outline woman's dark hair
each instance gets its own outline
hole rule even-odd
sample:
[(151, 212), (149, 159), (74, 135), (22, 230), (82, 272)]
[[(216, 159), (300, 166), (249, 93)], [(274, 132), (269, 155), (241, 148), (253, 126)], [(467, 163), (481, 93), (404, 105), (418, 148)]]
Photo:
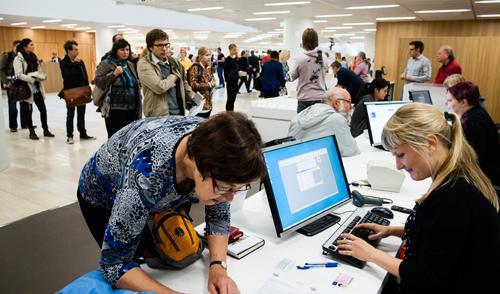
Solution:
[(261, 137), (252, 121), (248, 119), (245, 114), (237, 112), (224, 112), (211, 117), (194, 130), (187, 144), (188, 154), (189, 158), (194, 159), (197, 167), (203, 178), (210, 177), (229, 184), (241, 184), (248, 183), (254, 180), (263, 178), (266, 174), (266, 170), (261, 149), (262, 145)]
[(303, 32), (302, 37), (302, 43), (303, 47), (305, 50), (310, 51), (317, 47), (319, 42), (318, 39), (318, 33), (312, 28), (308, 28)]
[(449, 88), (448, 87), (448, 91), (456, 100), (461, 101), (465, 99), (468, 103), (469, 105), (474, 106), (478, 105), (480, 96), (479, 88), (474, 84), (472, 82), (466, 81), (457, 84)]
[(130, 51), (129, 57), (132, 54), (131, 49), (130, 43), (124, 39), (120, 39), (114, 42), (110, 53), (111, 57), (115, 58), (119, 58), (117, 56), (117, 51), (124, 48), (129, 47)]
[(368, 94), (374, 95), (373, 94), (376, 88), (379, 91), (384, 88), (389, 86), (390, 84), (388, 81), (382, 78), (376, 78), (370, 83), (365, 83), (363, 87), (358, 94), (358, 97), (357, 102), (362, 97)]
[(31, 39), (27, 38), (20, 40), (20, 43), (16, 46), (16, 51), (21, 53), (26, 62), (27, 62), (28, 66), (25, 73), (33, 72), (38, 70), (38, 60), (37, 56), (33, 53), (28, 53), (25, 51), (25, 47), (27, 47), (32, 41)]
[(279, 60), (279, 53), (276, 51), (272, 51), (270, 55), (271, 59), (278, 60)]
[(151, 51), (151, 49), (154, 45), (155, 41), (160, 40), (168, 40), (169, 38), (166, 32), (163, 31), (159, 29), (154, 29), (150, 31), (149, 31), (146, 36), (146, 42), (148, 50)]

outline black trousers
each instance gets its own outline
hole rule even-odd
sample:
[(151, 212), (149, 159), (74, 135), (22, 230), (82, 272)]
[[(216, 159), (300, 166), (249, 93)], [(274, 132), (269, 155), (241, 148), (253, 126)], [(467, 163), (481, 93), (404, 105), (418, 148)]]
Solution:
[(252, 71), (248, 73), (248, 85), (250, 86), (252, 82), (252, 80), (254, 81), (253, 88), (255, 88), (255, 79), (258, 73), (253, 71)]
[[(83, 199), (79, 191), (78, 190), (77, 195), (78, 202), (84, 218), (91, 233), (100, 248), (102, 248), (102, 243), (103, 245), (105, 231), (109, 221), (111, 214), (111, 210), (106, 209), (94, 206)], [(152, 252), (151, 248), (154, 248), (154, 244), (152, 242), (152, 237), (147, 226), (143, 231), (142, 237), (138, 247), (135, 254), (135, 258), (142, 257), (144, 256), (145, 250), (148, 250), (150, 256)]]
[(280, 93), (279, 92), (279, 87), (278, 89), (271, 91), (265, 91), (263, 92), (264, 98), (267, 98), (278, 97)]
[(137, 109), (129, 110), (115, 110), (111, 109), (109, 113), (109, 117), (105, 119), (105, 123), (108, 135), (108, 139), (114, 134), (127, 125), (138, 119)]
[(241, 78), (240, 76), (240, 81), (238, 85), (238, 92), (240, 88), (243, 83), (245, 84), (247, 91), (248, 92), (250, 91), (249, 86), (250, 88), (250, 82), (247, 78), (247, 76), (242, 76)]
[(85, 127), (85, 117), (86, 105), (83, 105), (75, 107), (71, 107), (67, 105), (66, 104), (67, 110), (66, 127), (67, 133), (67, 137), (72, 138), (73, 138), (74, 124), (73, 125), (75, 110), (76, 107), (77, 115), (77, 128), (80, 134), (80, 137), (85, 136), (87, 135)]
[(229, 80), (226, 80), (227, 98), (226, 107), (226, 111), (234, 111), (234, 105), (236, 98), (238, 90), (238, 87), (237, 80), (233, 81)]
[(47, 111), (43, 96), (41, 92), (39, 92), (34, 94), (34, 102), (38, 109), (40, 113), (40, 118), (43, 130), (48, 130), (47, 117)]
[(32, 104), (29, 103), (24, 101), (21, 101), (20, 104), (20, 110), (21, 122), (24, 122), (26, 128), (31, 128), (33, 127), (32, 118), (32, 113), (33, 107), (32, 109)]

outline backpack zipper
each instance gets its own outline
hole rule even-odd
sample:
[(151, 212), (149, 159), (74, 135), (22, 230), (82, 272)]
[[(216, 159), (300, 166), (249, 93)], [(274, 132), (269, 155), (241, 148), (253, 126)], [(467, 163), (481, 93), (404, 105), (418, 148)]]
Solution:
[(160, 226), (163, 231), (176, 250), (177, 250), (179, 253), (180, 249), (175, 242), (166, 229), (163, 225), (162, 223)]
[(183, 217), (182, 219), (184, 224), (189, 236), (191, 240), (192, 245), (194, 245), (194, 240), (192, 235), (187, 224), (185, 219)]

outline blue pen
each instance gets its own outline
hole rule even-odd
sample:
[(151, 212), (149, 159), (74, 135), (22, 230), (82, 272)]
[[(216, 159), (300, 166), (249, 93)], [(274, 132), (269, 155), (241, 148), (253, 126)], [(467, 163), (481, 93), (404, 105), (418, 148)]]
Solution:
[(302, 270), (307, 269), (318, 267), (323, 267), (328, 268), (335, 267), (339, 266), (337, 262), (327, 262), (325, 263), (306, 263), (303, 265), (298, 265), (297, 268)]

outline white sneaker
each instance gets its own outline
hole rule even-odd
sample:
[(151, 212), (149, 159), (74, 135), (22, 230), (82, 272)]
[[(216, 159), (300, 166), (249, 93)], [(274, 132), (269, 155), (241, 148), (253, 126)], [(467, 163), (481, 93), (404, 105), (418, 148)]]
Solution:
[(67, 137), (67, 141), (66, 139), (67, 144), (74, 144), (74, 142), (73, 138), (69, 137)]

